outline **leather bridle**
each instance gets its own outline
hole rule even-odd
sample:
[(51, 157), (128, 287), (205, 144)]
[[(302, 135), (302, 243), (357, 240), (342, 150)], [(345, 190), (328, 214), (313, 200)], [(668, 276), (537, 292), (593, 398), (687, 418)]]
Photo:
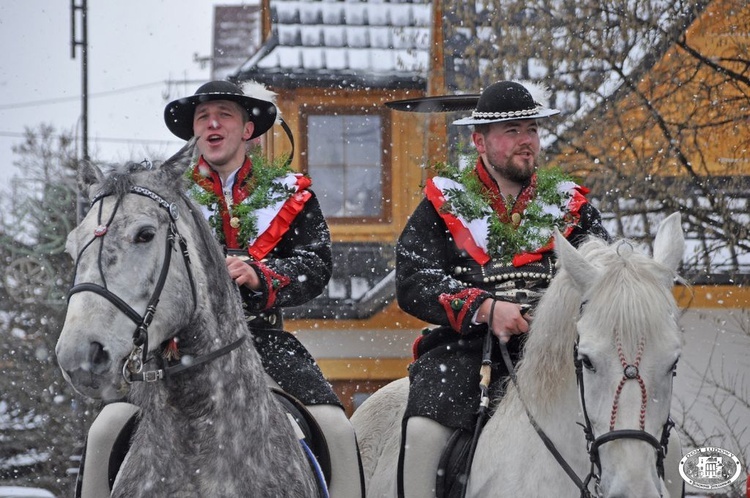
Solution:
[[(647, 399), (646, 389), (638, 369), (644, 345), (643, 338), (639, 343), (637, 355), (633, 363), (628, 363), (625, 359), (621, 347), (618, 341), (618, 353), (623, 369), (623, 376), (615, 393), (610, 420), (609, 431), (596, 437), (587, 411), (585, 395), (583, 372), (583, 361), (580, 357), (578, 351), (579, 338), (577, 338), (574, 348), (574, 362), (581, 406), (583, 412), (585, 425), (583, 425), (591, 465), (589, 473), (583, 483), (586, 488), (593, 477), (597, 489), (600, 483), (601, 467), (599, 449), (603, 444), (620, 439), (633, 439), (643, 441), (653, 446), (656, 452), (656, 464), (657, 474), (660, 478), (664, 479), (664, 459), (667, 453), (670, 432), (675, 424), (669, 416), (662, 427), (660, 440), (645, 430), (645, 418)], [(640, 386), (641, 394), (641, 405), (639, 421), (639, 429), (614, 430), (619, 404), (619, 397), (624, 383), (630, 380), (636, 380)]]
[(245, 340), (244, 335), (238, 340), (213, 352), (195, 358), (188, 364), (179, 364), (162, 369), (144, 372), (143, 368), (146, 363), (149, 349), (148, 344), (149, 339), (148, 330), (153, 318), (166, 281), (170, 266), (172, 253), (177, 243), (182, 254), (190, 285), (193, 303), (193, 316), (197, 307), (197, 291), (192, 271), (186, 240), (179, 232), (176, 222), (179, 217), (177, 205), (166, 201), (160, 194), (141, 186), (131, 186), (129, 193), (146, 197), (154, 201), (169, 214), (169, 223), (166, 235), (165, 253), (159, 276), (143, 315), (141, 315), (116, 294), (108, 289), (102, 262), (104, 251), (104, 237), (121, 205), (124, 195), (119, 196), (107, 221), (102, 223), (103, 204), (102, 200), (113, 194), (107, 193), (98, 194), (91, 202), (92, 207), (99, 202), (99, 208), (97, 221), (98, 225), (94, 231), (94, 236), (78, 253), (75, 265), (76, 274), (83, 254), (95, 241), (99, 240), (98, 270), (102, 284), (86, 282), (73, 285), (68, 293), (68, 301), (72, 295), (82, 292), (93, 292), (105, 298), (133, 322), (136, 326), (133, 336), (133, 349), (123, 365), (122, 374), (127, 382), (140, 381), (151, 382), (163, 379), (219, 357), (237, 348)]

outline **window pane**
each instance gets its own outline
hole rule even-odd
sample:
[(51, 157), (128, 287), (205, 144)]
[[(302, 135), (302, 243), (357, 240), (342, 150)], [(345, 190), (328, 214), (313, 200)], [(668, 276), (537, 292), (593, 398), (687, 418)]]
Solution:
[(345, 216), (340, 212), (344, 202), (344, 192), (341, 186), (341, 180), (344, 174), (344, 169), (342, 165), (334, 166), (315, 166), (309, 165), (309, 173), (313, 181), (313, 189), (318, 197), (323, 212), (325, 216)]
[(324, 214), (329, 217), (376, 217), (382, 215), (382, 172), (381, 153), (382, 149), (381, 130), (381, 120), (379, 116), (359, 115), (317, 115), (308, 117), (308, 172), (313, 179), (313, 188), (319, 198)]

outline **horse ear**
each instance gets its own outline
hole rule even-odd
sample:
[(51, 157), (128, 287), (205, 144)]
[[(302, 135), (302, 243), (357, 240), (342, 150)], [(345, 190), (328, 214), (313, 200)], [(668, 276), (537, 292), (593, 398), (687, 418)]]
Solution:
[(555, 227), (554, 232), (555, 251), (558, 258), (560, 267), (565, 269), (573, 280), (579, 292), (582, 294), (593, 285), (598, 276), (598, 270), (586, 260), (570, 242)]
[(167, 172), (170, 176), (176, 180), (180, 178), (185, 172), (192, 162), (197, 151), (196, 144), (197, 138), (193, 137), (176, 153), (161, 165), (161, 170)]
[(679, 212), (675, 212), (662, 221), (658, 228), (656, 236), (654, 240), (654, 251), (653, 256), (656, 261), (675, 271), (677, 270), (684, 254), (685, 242), (683, 231), (681, 225), (681, 216)]
[(89, 197), (91, 197), (91, 187), (103, 181), (104, 176), (101, 170), (94, 164), (90, 161), (84, 160), (79, 163), (77, 170), (77, 181), (79, 192), (86, 192)]

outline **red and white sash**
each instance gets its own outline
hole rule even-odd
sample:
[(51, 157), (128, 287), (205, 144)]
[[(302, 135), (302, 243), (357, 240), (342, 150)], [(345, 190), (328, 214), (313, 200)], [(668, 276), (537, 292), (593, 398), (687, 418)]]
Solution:
[[(450, 200), (451, 190), (460, 190), (465, 191), (465, 187), (460, 183), (446, 177), (434, 177), (427, 180), (424, 193), (444, 221), (458, 248), (465, 251), (482, 266), (492, 259), (488, 253), (489, 223), (491, 208), (488, 204), (486, 215), (480, 218), (469, 221), (459, 214), (446, 209), (444, 205)], [(581, 207), (588, 202), (585, 195), (589, 190), (570, 181), (565, 181), (558, 184), (557, 189), (564, 196), (563, 206), (545, 204), (541, 206), (543, 212), (551, 214), (555, 219), (565, 220), (564, 229), (560, 231), (567, 237), (571, 232), (579, 219)], [(543, 229), (549, 232), (548, 242), (544, 245), (513, 256), (513, 266), (521, 266), (541, 259), (543, 253), (553, 249), (552, 227)]]

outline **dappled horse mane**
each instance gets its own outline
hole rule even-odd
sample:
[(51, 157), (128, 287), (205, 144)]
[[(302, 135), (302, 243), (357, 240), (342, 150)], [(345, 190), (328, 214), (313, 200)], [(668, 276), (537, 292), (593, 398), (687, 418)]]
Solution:
[[(663, 340), (660, 333), (664, 331), (667, 320), (677, 321), (678, 312), (669, 287), (663, 283), (677, 276), (674, 272), (649, 257), (634, 250), (635, 244), (623, 238), (610, 244), (593, 237), (579, 247), (579, 252), (601, 272), (598, 280), (585, 296), (581, 295), (573, 283), (570, 275), (563, 269), (555, 277), (536, 309), (522, 360), (518, 367), (518, 382), (525, 398), (536, 399), (544, 409), (553, 410), (560, 397), (565, 395), (563, 386), (574, 384), (573, 346), (577, 335), (576, 325), (585, 298), (585, 312), (595, 314), (593, 321), (602, 325), (602, 333), (612, 335), (612, 347), (616, 347), (613, 331), (618, 331), (625, 355), (633, 357), (641, 335), (647, 342)], [(515, 390), (509, 390), (509, 397), (515, 398)]]
[(153, 168), (150, 163), (146, 162), (139, 163), (135, 162), (129, 162), (113, 168), (102, 183), (98, 193), (120, 197), (130, 192), (130, 188), (136, 184), (133, 180), (132, 175), (141, 172), (149, 171)]

